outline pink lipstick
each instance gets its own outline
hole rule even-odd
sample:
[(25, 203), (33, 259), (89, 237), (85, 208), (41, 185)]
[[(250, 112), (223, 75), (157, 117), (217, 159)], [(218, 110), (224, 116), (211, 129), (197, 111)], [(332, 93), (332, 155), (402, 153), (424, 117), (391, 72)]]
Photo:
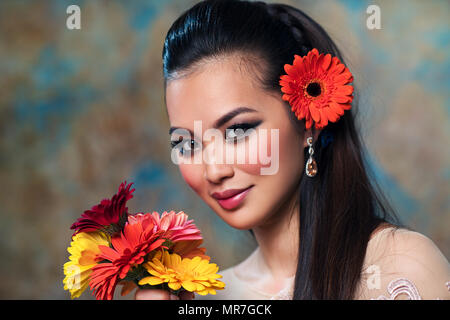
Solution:
[(227, 210), (231, 210), (239, 206), (243, 201), (250, 190), (253, 186), (253, 185), (249, 187), (244, 189), (230, 189), (226, 190), (223, 192), (214, 192), (212, 195), (213, 199), (214, 197), (222, 207)]

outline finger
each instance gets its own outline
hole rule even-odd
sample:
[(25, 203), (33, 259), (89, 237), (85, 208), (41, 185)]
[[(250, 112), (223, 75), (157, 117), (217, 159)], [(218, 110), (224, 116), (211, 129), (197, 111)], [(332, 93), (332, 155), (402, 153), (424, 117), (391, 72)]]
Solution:
[(179, 298), (182, 300), (191, 300), (195, 298), (195, 294), (192, 292), (186, 291), (184, 291), (179, 294)]
[(164, 290), (152, 289), (139, 289), (141, 290), (136, 290), (135, 297), (136, 300), (171, 300), (171, 297), (168, 291)]

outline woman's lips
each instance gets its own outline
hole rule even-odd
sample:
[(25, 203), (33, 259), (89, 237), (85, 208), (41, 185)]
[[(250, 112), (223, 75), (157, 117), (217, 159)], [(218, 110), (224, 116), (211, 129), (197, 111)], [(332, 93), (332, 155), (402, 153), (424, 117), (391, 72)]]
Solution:
[(235, 208), (241, 204), (250, 190), (253, 186), (243, 189), (230, 189), (220, 193), (215, 192), (212, 195), (217, 201), (224, 209), (231, 210)]

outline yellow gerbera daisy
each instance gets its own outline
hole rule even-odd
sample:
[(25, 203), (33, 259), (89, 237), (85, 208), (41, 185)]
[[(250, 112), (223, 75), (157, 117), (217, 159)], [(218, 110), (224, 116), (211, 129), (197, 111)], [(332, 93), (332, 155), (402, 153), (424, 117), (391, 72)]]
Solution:
[(71, 294), (71, 299), (79, 297), (89, 284), (89, 277), (92, 271), (92, 268), (97, 264), (96, 257), (100, 252), (98, 246), (103, 245), (108, 246), (109, 244), (108, 237), (102, 232), (96, 231), (98, 232), (80, 232), (74, 236), (68, 250), (70, 254), (69, 261), (64, 264), (64, 271), (65, 277), (63, 281), (65, 290), (69, 290)]
[(217, 265), (199, 257), (181, 259), (179, 255), (175, 253), (170, 254), (166, 249), (163, 252), (159, 251), (152, 260), (143, 264), (146, 269), (152, 276), (145, 277), (139, 281), (139, 285), (156, 285), (166, 283), (170, 289), (177, 290), (182, 287), (188, 291), (197, 293), (201, 295), (212, 294), (216, 294), (216, 290), (220, 290), (224, 288), (225, 284), (217, 279), (223, 277), (217, 274), (219, 269)]

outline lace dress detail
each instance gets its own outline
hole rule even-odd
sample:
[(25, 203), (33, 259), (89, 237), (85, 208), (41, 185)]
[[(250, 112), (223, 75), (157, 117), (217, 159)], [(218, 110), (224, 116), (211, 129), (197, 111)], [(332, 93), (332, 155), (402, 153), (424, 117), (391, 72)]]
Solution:
[(281, 290), (275, 295), (270, 298), (270, 300), (292, 300), (293, 294), (293, 284), (292, 284), (287, 287)]
[(409, 280), (404, 278), (400, 278), (390, 282), (387, 289), (390, 296), (388, 297), (381, 295), (378, 298), (370, 300), (394, 300), (401, 294), (405, 294), (409, 296), (409, 300), (421, 300), (421, 297), (415, 285)]
[[(406, 294), (409, 298), (409, 300), (422, 300), (422, 299), (417, 288), (412, 281), (405, 278), (400, 278), (390, 282), (387, 289), (389, 297), (381, 295), (377, 298), (373, 298), (370, 300), (395, 300), (398, 296), (402, 294)], [(278, 292), (278, 293), (270, 298), (270, 300), (292, 300), (293, 294), (293, 284)], [(446, 281), (445, 285), (448, 291), (450, 291), (450, 281)]]

